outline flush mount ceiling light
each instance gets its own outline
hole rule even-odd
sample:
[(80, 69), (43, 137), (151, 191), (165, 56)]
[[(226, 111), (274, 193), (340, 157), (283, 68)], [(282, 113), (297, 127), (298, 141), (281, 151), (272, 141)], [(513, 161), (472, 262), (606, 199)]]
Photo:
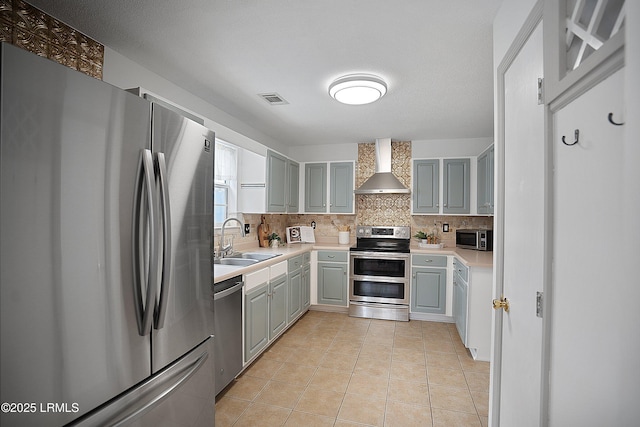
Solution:
[(387, 90), (387, 84), (383, 79), (377, 76), (368, 74), (351, 74), (339, 78), (332, 82), (329, 88), (329, 93), (333, 98), (342, 103), (352, 105), (361, 105), (373, 102), (384, 96)]

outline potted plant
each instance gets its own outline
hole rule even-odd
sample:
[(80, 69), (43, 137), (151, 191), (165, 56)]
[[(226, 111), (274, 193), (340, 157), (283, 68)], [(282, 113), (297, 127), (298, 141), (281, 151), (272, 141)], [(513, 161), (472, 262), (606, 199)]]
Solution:
[(416, 238), (420, 240), (425, 244), (428, 237), (423, 231), (419, 231), (413, 236)]
[(281, 240), (281, 239), (277, 233), (274, 232), (269, 235), (268, 234), (269, 244), (272, 248), (276, 248), (278, 247)]

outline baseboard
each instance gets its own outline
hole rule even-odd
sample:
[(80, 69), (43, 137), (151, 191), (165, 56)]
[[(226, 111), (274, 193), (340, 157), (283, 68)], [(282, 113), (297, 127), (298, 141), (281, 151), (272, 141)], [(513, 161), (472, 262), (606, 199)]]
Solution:
[(412, 312), (410, 315), (410, 320), (430, 321), (434, 322), (449, 323), (455, 323), (455, 319), (451, 316), (441, 314), (419, 313)]
[(311, 305), (309, 308), (310, 312), (311, 311), (332, 312), (348, 314), (348, 307), (339, 306), (323, 305)]

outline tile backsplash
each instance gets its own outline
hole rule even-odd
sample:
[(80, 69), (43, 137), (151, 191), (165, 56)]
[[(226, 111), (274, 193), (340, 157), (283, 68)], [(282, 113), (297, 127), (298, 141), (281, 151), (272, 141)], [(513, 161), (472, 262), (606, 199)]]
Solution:
[[(351, 242), (355, 243), (355, 225), (379, 225), (374, 223), (360, 223), (356, 215), (304, 214), (264, 214), (266, 223), (270, 225), (272, 232), (276, 232), (286, 242), (285, 228), (291, 226), (304, 225), (311, 226), (312, 221), (316, 221), (315, 238), (318, 243), (337, 243), (338, 237), (338, 225), (350, 225)], [(493, 229), (493, 217), (489, 216), (415, 215), (409, 215), (410, 219), (406, 224), (410, 224), (412, 236), (419, 231), (423, 231), (427, 234), (435, 233), (439, 239), (447, 247), (455, 247), (455, 229), (482, 228)], [(250, 224), (250, 233), (245, 237), (241, 237), (237, 231), (228, 231), (225, 236), (235, 235), (234, 244), (247, 245), (257, 245), (257, 227), (262, 219), (260, 214), (244, 214), (244, 222)], [(449, 233), (442, 232), (443, 223), (449, 224)], [(216, 245), (219, 232), (215, 233)]]
[[(386, 195), (356, 195), (356, 215), (316, 214), (264, 214), (266, 223), (270, 226), (272, 232), (276, 232), (286, 243), (285, 228), (291, 226), (304, 225), (311, 226), (312, 221), (316, 223), (315, 236), (317, 243), (338, 243), (338, 226), (350, 225), (351, 242), (355, 244), (355, 229), (357, 225), (401, 226), (410, 225), (412, 236), (419, 231), (423, 231), (427, 234), (436, 233), (440, 241), (448, 247), (455, 247), (455, 230), (461, 228), (493, 228), (493, 216), (411, 215), (411, 194), (390, 194)], [(406, 187), (411, 188), (411, 141), (392, 141), (392, 172)], [(359, 143), (358, 148), (358, 159), (356, 167), (356, 189), (375, 172), (375, 143)], [(225, 235), (236, 234), (234, 242), (240, 248), (258, 244), (257, 228), (261, 221), (261, 214), (243, 214), (243, 221), (251, 225), (251, 232), (245, 237), (241, 237), (236, 231)], [(449, 233), (442, 232), (442, 226), (446, 222), (449, 226)]]
[[(410, 211), (411, 194), (391, 194), (381, 195), (374, 194), (370, 195), (356, 195), (356, 209), (357, 223), (361, 225), (400, 226), (409, 224), (411, 216)], [(411, 141), (392, 142), (392, 172), (407, 188), (411, 188)], [(358, 148), (358, 158), (356, 170), (356, 189), (375, 173), (375, 143), (359, 143)]]

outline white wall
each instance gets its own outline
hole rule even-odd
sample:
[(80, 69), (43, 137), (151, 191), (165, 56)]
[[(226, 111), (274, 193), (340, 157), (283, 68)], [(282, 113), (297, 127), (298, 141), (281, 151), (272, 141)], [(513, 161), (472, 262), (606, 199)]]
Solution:
[(140, 87), (161, 98), (173, 103), (205, 120), (205, 125), (215, 131), (217, 137), (241, 147), (265, 155), (267, 146), (277, 151), (287, 154), (288, 147), (252, 128), (209, 103), (109, 48), (105, 46), (105, 55), (103, 71), (103, 80), (115, 86), (125, 89)]
[[(412, 140), (412, 158), (435, 158), (458, 157), (473, 157), (478, 155), (493, 143), (493, 138), (477, 138), (438, 140)], [(328, 161), (345, 161), (350, 160), (357, 161), (358, 152), (357, 143), (352, 144), (299, 146), (290, 148), (289, 152), (289, 156), (294, 159), (301, 162)]]
[(475, 138), (444, 140), (416, 140), (412, 141), (412, 157), (415, 158), (467, 157), (472, 157), (480, 154), (494, 142), (492, 137), (486, 138)]
[(494, 47), (493, 51), (494, 57), (494, 74), (505, 55), (529, 14), (538, 0), (504, 0), (494, 20)]
[(352, 143), (348, 144), (337, 144), (315, 145), (290, 147), (289, 152), (290, 157), (300, 162), (331, 161), (348, 161), (350, 160), (357, 161), (358, 152), (357, 143)]

